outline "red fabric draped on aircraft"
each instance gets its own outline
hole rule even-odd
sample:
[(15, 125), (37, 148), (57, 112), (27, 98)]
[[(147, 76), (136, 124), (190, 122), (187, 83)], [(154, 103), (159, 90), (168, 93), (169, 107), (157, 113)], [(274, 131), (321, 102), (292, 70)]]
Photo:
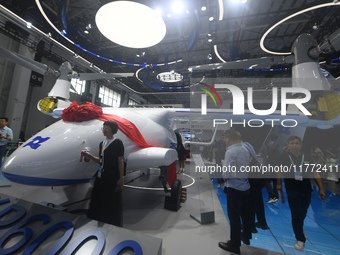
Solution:
[(119, 129), (128, 137), (135, 143), (144, 148), (148, 147), (152, 147), (154, 146), (148, 144), (138, 129), (133, 123), (128, 120), (118, 116), (110, 114), (103, 114), (97, 119), (104, 121), (112, 120), (118, 123)]
[(168, 168), (167, 181), (170, 187), (172, 187), (173, 183), (177, 178), (176, 169), (176, 161), (175, 161), (166, 168)]
[(62, 112), (62, 119), (65, 121), (76, 122), (80, 122), (94, 119), (98, 119), (103, 113), (102, 108), (89, 102), (85, 102), (87, 103), (79, 106), (76, 101), (73, 101), (71, 105), (67, 108), (65, 108)]
[(79, 106), (75, 100), (70, 106), (62, 111), (62, 119), (65, 121), (79, 122), (86, 121), (94, 119), (98, 119), (104, 121), (104, 122), (110, 120), (117, 122), (120, 130), (129, 138), (135, 143), (140, 146), (144, 148), (149, 147), (153, 147), (147, 143), (142, 135), (138, 129), (133, 123), (128, 120), (118, 116), (111, 114), (103, 114), (101, 107), (88, 102)]

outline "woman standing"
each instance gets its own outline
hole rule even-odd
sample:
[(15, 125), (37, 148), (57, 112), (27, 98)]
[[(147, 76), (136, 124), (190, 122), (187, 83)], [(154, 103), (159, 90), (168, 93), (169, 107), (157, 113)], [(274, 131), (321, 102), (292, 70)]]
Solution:
[(118, 124), (113, 121), (105, 121), (102, 129), (105, 140), (99, 144), (99, 157), (93, 155), (87, 151), (82, 151), (80, 156), (88, 158), (99, 164), (99, 168), (96, 175), (91, 197), (89, 209), (87, 216), (92, 219), (114, 225), (122, 227), (123, 223), (122, 206), (122, 188), (124, 184), (124, 163), (123, 159), (124, 155), (124, 146), (121, 140), (114, 137), (114, 135), (118, 130)]
[(176, 132), (177, 144), (176, 150), (178, 154), (179, 168), (180, 169), (176, 172), (179, 173), (183, 173), (185, 169), (186, 151), (186, 150), (183, 144), (182, 137), (180, 133)]

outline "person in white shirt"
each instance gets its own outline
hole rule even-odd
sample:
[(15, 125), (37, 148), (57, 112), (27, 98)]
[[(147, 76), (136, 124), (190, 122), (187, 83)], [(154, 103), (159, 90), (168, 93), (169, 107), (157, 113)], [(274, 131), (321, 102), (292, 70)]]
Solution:
[(7, 126), (8, 122), (8, 118), (6, 117), (1, 117), (0, 120), (0, 167), (2, 166), (2, 162), (4, 154), (6, 150), (7, 144), (8, 142), (13, 140), (13, 134), (12, 130), (8, 127)]

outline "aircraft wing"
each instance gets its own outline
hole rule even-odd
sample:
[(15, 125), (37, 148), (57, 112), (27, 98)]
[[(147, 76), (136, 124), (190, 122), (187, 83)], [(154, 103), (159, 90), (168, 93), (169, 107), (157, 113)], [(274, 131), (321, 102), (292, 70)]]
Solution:
[[(59, 72), (48, 66), (44, 64), (38, 62), (34, 60), (8, 50), (4, 48), (0, 47), (0, 56), (9, 60), (15, 63), (25, 67), (43, 75), (48, 74), (59, 76), (60, 72)], [(77, 78), (81, 80), (86, 80), (107, 79), (120, 78), (129, 77), (133, 77), (135, 73), (75, 73), (73, 74), (68, 74), (68, 78)]]
[(76, 74), (76, 77), (71, 77), (73, 78), (77, 78), (80, 80), (90, 80), (103, 79), (107, 79), (120, 78), (133, 77), (134, 73), (80, 73)]
[(239, 115), (233, 114), (232, 110), (226, 109), (208, 109), (206, 115), (202, 115), (201, 109), (176, 109), (176, 111), (169, 113), (171, 117), (176, 118), (186, 118), (191, 121), (210, 121), (212, 126), (219, 125), (233, 124), (236, 125), (238, 124), (246, 126), (260, 127), (262, 125), (280, 126), (287, 127), (301, 126), (306, 127), (316, 127), (320, 129), (328, 129), (340, 125), (340, 116), (330, 120), (324, 120), (314, 119), (307, 116), (300, 112), (288, 112), (288, 110), (286, 115), (282, 115), (277, 111), (272, 114), (266, 115), (256, 115), (248, 111), (245, 111), (245, 114)]
[[(284, 57), (280, 56), (282, 57), (275, 56), (277, 57), (267, 57), (250, 59), (246, 59), (240, 60), (221, 63), (214, 63), (203, 65), (196, 66), (192, 66), (188, 69), (190, 69), (193, 71), (200, 70), (208, 70), (229, 69), (267, 69), (271, 67), (273, 65), (283, 64), (287, 64), (287, 60)], [(289, 64), (292, 61), (288, 61)]]
[(10, 61), (25, 67), (43, 75), (47, 73), (58, 75), (58, 72), (54, 70), (46, 65), (38, 62), (34, 60), (20, 55), (16, 53), (10, 51), (1, 47), (0, 48), (0, 56), (9, 60)]

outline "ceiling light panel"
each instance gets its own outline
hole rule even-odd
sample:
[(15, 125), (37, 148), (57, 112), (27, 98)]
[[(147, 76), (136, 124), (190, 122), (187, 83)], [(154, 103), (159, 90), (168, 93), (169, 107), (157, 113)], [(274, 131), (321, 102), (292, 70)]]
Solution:
[(139, 3), (128, 1), (116, 1), (104, 5), (97, 11), (95, 19), (99, 31), (107, 38), (113, 42), (126, 47), (135, 48), (145, 48), (153, 46), (159, 43), (164, 37), (166, 33), (166, 26), (162, 18), (159, 13), (147, 6)]

